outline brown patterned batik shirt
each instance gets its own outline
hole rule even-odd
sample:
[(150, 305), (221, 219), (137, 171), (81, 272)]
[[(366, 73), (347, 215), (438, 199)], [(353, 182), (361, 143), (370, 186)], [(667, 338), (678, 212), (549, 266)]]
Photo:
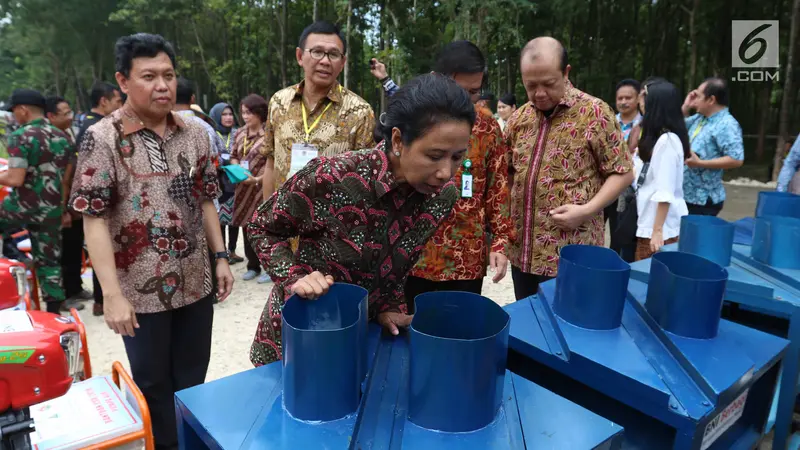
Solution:
[(631, 156), (624, 141), (620, 127), (611, 108), (604, 102), (569, 85), (563, 98), (549, 117), (529, 103), (522, 106), (509, 119), (505, 132), (512, 155), (510, 170), (512, 174), (511, 205), (511, 216), (515, 226), (516, 236), (511, 245), (510, 260), (512, 264), (527, 273), (549, 276), (556, 276), (560, 247), (571, 244), (604, 245), (604, 224), (602, 210), (572, 232), (561, 230), (552, 220), (550, 211), (562, 205), (587, 203), (597, 194), (608, 176), (632, 171)]
[(186, 306), (210, 294), (212, 290), (211, 270), (203, 224), (203, 201), (216, 199), (220, 194), (214, 165), (210, 157), (210, 144), (207, 132), (197, 123), (184, 121), (175, 114), (169, 114), (167, 130), (163, 138), (145, 127), (127, 105), (89, 128), (83, 137), (70, 202), (74, 210), (88, 216), (106, 218), (111, 237), (117, 274), (123, 294), (133, 305), (137, 313), (154, 313)]
[[(319, 152), (318, 156), (334, 156), (349, 151), (374, 147), (373, 136), (375, 120), (371, 106), (358, 95), (335, 82), (327, 96), (321, 100), (317, 106), (307, 112), (307, 123), (312, 129), (307, 142), (302, 110), (303, 82), (279, 91), (271, 98), (269, 107), (270, 115), (267, 124), (267, 141), (262, 148), (262, 154), (268, 158), (274, 158), (276, 190), (285, 182), (289, 175), (291, 164), (291, 149), (293, 144), (306, 142), (316, 147)], [(319, 123), (313, 125), (319, 117)]]

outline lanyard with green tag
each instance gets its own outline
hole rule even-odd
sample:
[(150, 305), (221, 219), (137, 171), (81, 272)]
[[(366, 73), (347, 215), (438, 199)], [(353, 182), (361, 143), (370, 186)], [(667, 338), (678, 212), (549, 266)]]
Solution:
[(464, 160), (463, 165), (462, 177), (461, 198), (472, 198), (473, 182), (473, 177), (470, 171), (472, 166), (472, 161), (468, 158)]
[(692, 143), (702, 129), (707, 119), (703, 118), (695, 129), (690, 139), (690, 143)]

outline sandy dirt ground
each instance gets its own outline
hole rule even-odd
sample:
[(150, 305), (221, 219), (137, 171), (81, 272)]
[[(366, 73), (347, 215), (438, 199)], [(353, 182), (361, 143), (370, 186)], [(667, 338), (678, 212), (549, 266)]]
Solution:
[[(207, 381), (220, 378), (252, 368), (248, 358), (248, 353), (261, 312), (273, 284), (258, 285), (255, 280), (247, 282), (240, 280), (246, 270), (244, 262), (232, 266), (235, 282), (233, 293), (226, 301), (215, 306), (212, 352)], [(128, 362), (121, 339), (108, 329), (101, 317), (91, 316), (91, 300), (81, 315), (87, 327), (88, 343), (94, 374), (109, 374), (113, 361), (120, 361), (128, 368)], [(730, 221), (753, 214), (759, 188), (735, 186), (727, 186), (728, 199), (720, 216)], [(510, 273), (499, 284), (493, 284), (488, 276), (484, 282), (483, 295), (502, 305), (515, 301)], [(238, 254), (244, 255), (240, 238)], [(91, 287), (91, 278), (84, 281), (84, 286)]]

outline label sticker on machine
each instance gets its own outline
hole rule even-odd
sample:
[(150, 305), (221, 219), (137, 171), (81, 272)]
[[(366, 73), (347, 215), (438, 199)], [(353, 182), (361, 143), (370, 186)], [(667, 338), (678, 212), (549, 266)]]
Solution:
[(0, 315), (0, 333), (29, 332), (34, 330), (30, 319), (26, 311), (3, 311)]
[(749, 390), (748, 389), (732, 402), (720, 413), (707, 424), (704, 432), (700, 450), (706, 450), (742, 416)]

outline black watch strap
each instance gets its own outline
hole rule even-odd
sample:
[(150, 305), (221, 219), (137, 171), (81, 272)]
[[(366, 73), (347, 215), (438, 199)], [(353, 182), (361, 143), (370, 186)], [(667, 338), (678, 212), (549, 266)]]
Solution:
[(228, 261), (230, 261), (230, 255), (228, 251), (224, 251), (222, 252), (218, 252), (214, 254), (214, 256), (215, 260), (224, 259)]

